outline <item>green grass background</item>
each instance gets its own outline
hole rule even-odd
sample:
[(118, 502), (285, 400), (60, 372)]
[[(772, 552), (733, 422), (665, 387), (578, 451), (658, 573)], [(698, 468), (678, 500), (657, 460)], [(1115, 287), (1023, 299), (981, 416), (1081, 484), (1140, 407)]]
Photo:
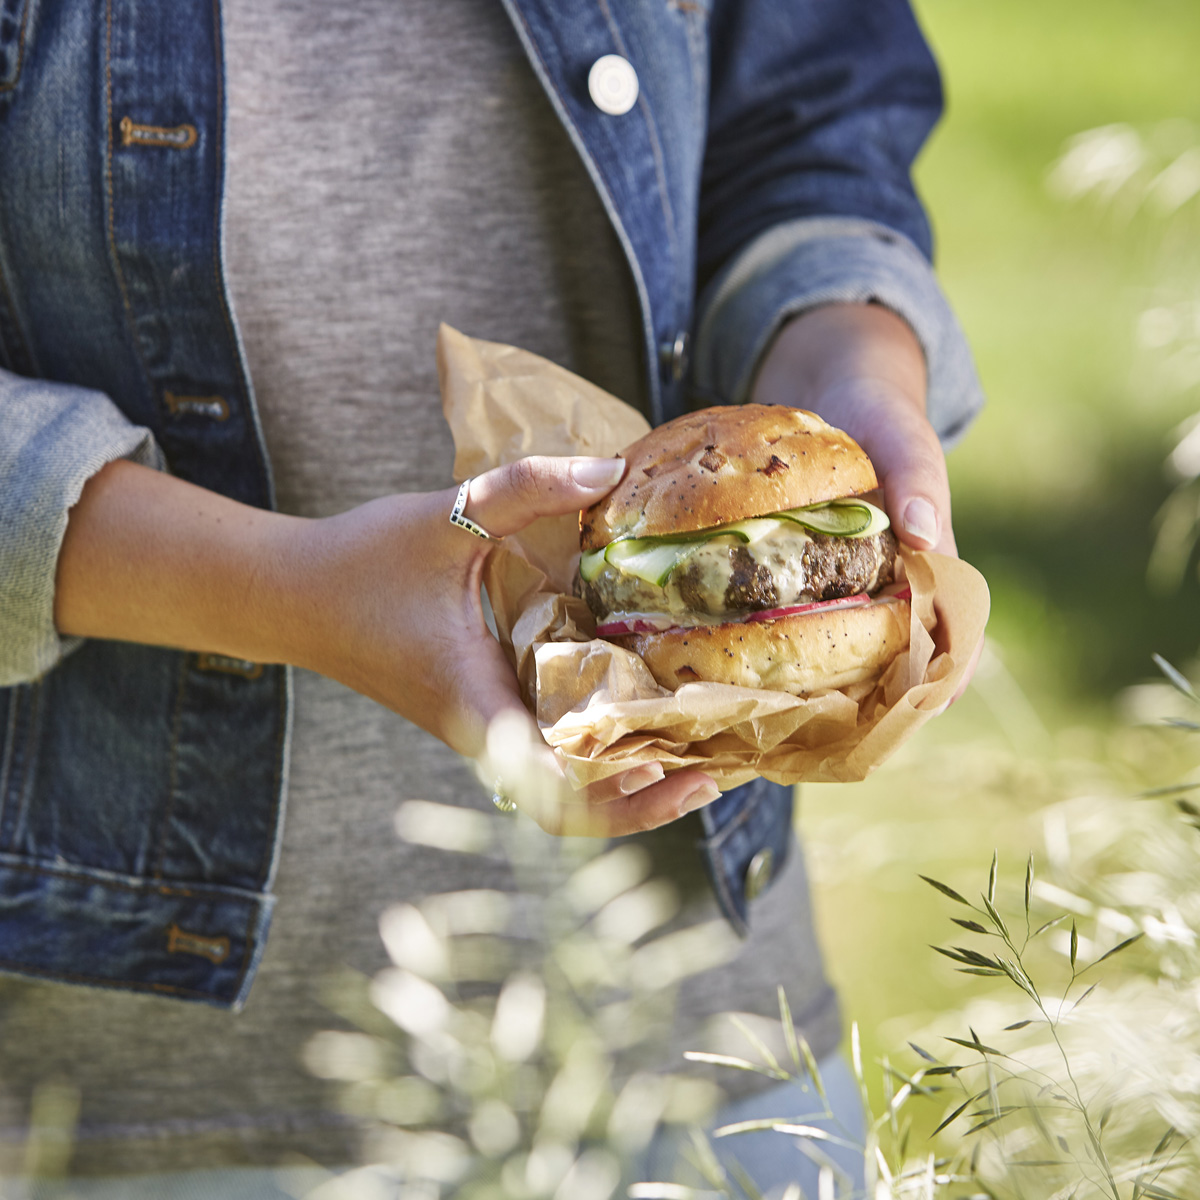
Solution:
[(949, 939), (948, 904), (916, 877), (931, 873), (974, 897), (984, 885), (994, 846), (1015, 905), (1028, 851), (1040, 852), (1039, 808), (1086, 786), (1099, 765), (1134, 789), (1145, 775), (1166, 775), (1178, 763), (1159, 735), (1122, 726), (1113, 713), (1120, 690), (1154, 676), (1154, 650), (1185, 666), (1197, 653), (1200, 591), (1193, 572), (1174, 594), (1152, 594), (1145, 581), (1153, 519), (1169, 488), (1162, 466), (1176, 423), (1200, 408), (1200, 394), (1168, 385), (1160, 360), (1136, 345), (1137, 316), (1165, 296), (1200, 295), (1198, 201), (1171, 221), (1058, 199), (1047, 187), (1047, 174), (1072, 134), (1119, 121), (1146, 131), (1171, 118), (1200, 122), (1200, 3), (1178, 0), (916, 0), (919, 16), (944, 70), (948, 113), (918, 165), (918, 181), (936, 226), (939, 273), (972, 342), (989, 401), (986, 411), (949, 459), (959, 551), (984, 572), (992, 590), (991, 657), (967, 696), (865, 784), (802, 788), (800, 817), (817, 883), (818, 915), (830, 971), (841, 989), (846, 1016), (860, 1021), (868, 1061), (896, 1045), (935, 1013), (956, 1006), (988, 982), (957, 974), (927, 947)]

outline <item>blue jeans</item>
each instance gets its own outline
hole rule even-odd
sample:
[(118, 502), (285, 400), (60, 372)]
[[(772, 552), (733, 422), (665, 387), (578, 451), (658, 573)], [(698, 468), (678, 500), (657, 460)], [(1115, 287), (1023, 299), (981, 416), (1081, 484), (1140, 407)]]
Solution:
[[(130, 1177), (16, 1183), (3, 1193), (10, 1200), (297, 1200), (327, 1184), (312, 1200), (348, 1200), (352, 1197), (394, 1196), (397, 1185), (384, 1167), (376, 1173), (364, 1168), (362, 1176), (374, 1175), (372, 1188), (364, 1177), (359, 1191), (349, 1180), (345, 1193), (338, 1190), (321, 1168), (244, 1168)], [(794, 1084), (782, 1084), (722, 1107), (711, 1128), (742, 1121), (771, 1118), (817, 1126), (848, 1142), (861, 1143), (865, 1125), (857, 1083), (843, 1057), (834, 1053), (818, 1064), (833, 1117), (814, 1118), (819, 1101), (812, 1090), (804, 1091)], [(816, 1197), (819, 1165), (805, 1154), (794, 1137), (767, 1130), (717, 1139), (711, 1143), (727, 1169), (734, 1158), (754, 1181), (766, 1200), (777, 1200), (792, 1182), (800, 1183), (806, 1197)], [(704, 1185), (688, 1161), (689, 1140), (685, 1134), (670, 1128), (655, 1137), (636, 1176), (640, 1180)], [(839, 1187), (839, 1193), (863, 1189), (863, 1163), (860, 1151), (821, 1141), (816, 1148), (835, 1162), (852, 1182), (850, 1188)]]
[[(815, 1154), (830, 1160), (851, 1182), (839, 1181), (838, 1194), (859, 1194), (865, 1186), (861, 1146), (866, 1132), (858, 1083), (845, 1059), (835, 1052), (818, 1064), (832, 1117), (816, 1117), (822, 1103), (811, 1087), (807, 1091), (792, 1083), (779, 1084), (745, 1098), (726, 1104), (718, 1113), (712, 1127), (768, 1118), (821, 1128), (852, 1147), (824, 1141), (809, 1143)], [(792, 1183), (800, 1183), (804, 1197), (817, 1197), (820, 1164), (802, 1150), (799, 1139), (770, 1130), (710, 1139), (710, 1143), (731, 1178), (737, 1178), (730, 1169), (735, 1160), (751, 1179), (766, 1200), (778, 1200)], [(639, 1178), (649, 1181), (680, 1183), (699, 1188), (708, 1187), (691, 1163), (691, 1141), (685, 1132), (669, 1129), (657, 1134), (649, 1149)]]

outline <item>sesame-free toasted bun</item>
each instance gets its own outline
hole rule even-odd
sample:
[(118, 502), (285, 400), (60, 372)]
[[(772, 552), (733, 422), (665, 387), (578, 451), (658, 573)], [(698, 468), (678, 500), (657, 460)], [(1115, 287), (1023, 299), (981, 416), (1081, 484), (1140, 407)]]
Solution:
[(704, 681), (788, 692), (800, 696), (874, 679), (908, 646), (911, 614), (909, 601), (893, 598), (858, 607), (812, 612), (759, 622), (729, 623), (610, 636), (605, 639), (641, 656), (658, 684), (672, 691), (685, 683)]
[(618, 537), (643, 537), (698, 530), (746, 518), (868, 492), (879, 486), (871, 462), (853, 439), (807, 411), (786, 406), (747, 405), (707, 408), (682, 416), (653, 430), (623, 451), (628, 465), (622, 480), (602, 501), (580, 513), (581, 550), (596, 550)]

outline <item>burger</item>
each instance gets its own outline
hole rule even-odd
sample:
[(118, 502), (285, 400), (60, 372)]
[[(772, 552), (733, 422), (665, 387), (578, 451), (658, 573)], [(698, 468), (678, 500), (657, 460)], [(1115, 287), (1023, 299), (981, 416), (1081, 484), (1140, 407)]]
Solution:
[(672, 691), (687, 682), (709, 681), (806, 695), (875, 679), (909, 643), (909, 590), (893, 581), (897, 541), (877, 500), (878, 481), (871, 462), (856, 442), (812, 413), (785, 406), (747, 405), (704, 409), (663, 424), (625, 450), (626, 470), (621, 482), (602, 501), (580, 513), (579, 590), (597, 620), (597, 635), (639, 654), (658, 683)]

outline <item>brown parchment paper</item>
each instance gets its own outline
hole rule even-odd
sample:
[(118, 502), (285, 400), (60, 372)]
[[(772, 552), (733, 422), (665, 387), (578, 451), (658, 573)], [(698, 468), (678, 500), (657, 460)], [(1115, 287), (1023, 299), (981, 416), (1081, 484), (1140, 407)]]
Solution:
[[(593, 637), (594, 621), (584, 602), (571, 594), (578, 555), (578, 521), (572, 516), (541, 519), (505, 540), (489, 558), (484, 580), (499, 635), (546, 741), (557, 750), (570, 782), (578, 788), (647, 761), (660, 761), (667, 771), (700, 766), (725, 790), (758, 775), (783, 783), (861, 780), (950, 701), (988, 621), (989, 595), (982, 575), (967, 563), (943, 555), (901, 550), (913, 596), (910, 644), (878, 681), (802, 698), (785, 693), (706, 683), (685, 684), (673, 693), (660, 687), (637, 655)], [(454, 437), (457, 481), (529, 455), (615, 455), (650, 428), (637, 411), (572, 373), (525, 350), (469, 338), (443, 324), (437, 348), (444, 412)]]

